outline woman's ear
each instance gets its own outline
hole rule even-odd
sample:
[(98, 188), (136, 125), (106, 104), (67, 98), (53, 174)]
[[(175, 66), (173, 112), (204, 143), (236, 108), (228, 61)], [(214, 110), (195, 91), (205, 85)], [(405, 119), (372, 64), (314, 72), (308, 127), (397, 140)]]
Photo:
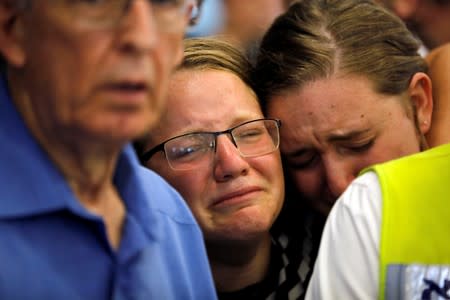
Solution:
[(416, 117), (418, 128), (422, 134), (426, 134), (430, 130), (433, 108), (432, 85), (430, 77), (426, 74), (421, 72), (417, 72), (412, 78), (408, 90), (409, 96), (413, 105), (415, 109)]
[(6, 61), (8, 65), (11, 65), (17, 67), (23, 66), (25, 62), (25, 54), (22, 47), (23, 35), (23, 24), (20, 18), (20, 13), (17, 0), (0, 0), (0, 53)]

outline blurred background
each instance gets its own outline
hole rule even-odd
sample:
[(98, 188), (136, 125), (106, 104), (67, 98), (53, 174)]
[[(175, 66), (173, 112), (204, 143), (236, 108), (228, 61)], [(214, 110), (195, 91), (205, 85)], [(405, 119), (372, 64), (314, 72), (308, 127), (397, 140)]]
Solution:
[(250, 54), (253, 53), (261, 38), (276, 17), (283, 13), (288, 7), (292, 0), (204, 0), (200, 16), (199, 21), (195, 26), (190, 29), (187, 35), (189, 37), (198, 37), (214, 35), (219, 35), (245, 50)]

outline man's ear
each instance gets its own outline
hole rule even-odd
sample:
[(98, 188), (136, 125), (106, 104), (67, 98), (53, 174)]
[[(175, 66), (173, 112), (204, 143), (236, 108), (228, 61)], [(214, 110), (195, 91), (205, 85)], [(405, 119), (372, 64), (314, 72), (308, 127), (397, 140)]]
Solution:
[(196, 22), (199, 15), (200, 8), (199, 5), (200, 1), (198, 0), (190, 0), (187, 2), (187, 6), (186, 11), (184, 15), (184, 19), (186, 26), (194, 25)]
[(421, 133), (425, 134), (429, 131), (431, 124), (432, 114), (433, 108), (432, 85), (430, 77), (426, 74), (421, 72), (417, 72), (412, 78), (408, 90), (409, 96), (414, 107), (416, 115), (418, 127)]
[(419, 0), (394, 0), (392, 6), (393, 9), (395, 13), (396, 14), (403, 20), (410, 20), (414, 15), (417, 9)]
[(25, 54), (23, 50), (23, 24), (20, 20), (19, 15), (19, 9), (17, 6), (17, 0), (0, 0), (0, 53), (7, 62), (7, 64), (17, 67), (23, 66), (25, 62)]

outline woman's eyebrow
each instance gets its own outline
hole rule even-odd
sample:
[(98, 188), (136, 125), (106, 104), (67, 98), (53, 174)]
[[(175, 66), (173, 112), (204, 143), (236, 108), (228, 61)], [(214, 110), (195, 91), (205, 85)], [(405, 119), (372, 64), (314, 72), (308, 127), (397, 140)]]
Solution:
[(345, 141), (353, 139), (361, 136), (362, 135), (367, 134), (370, 130), (368, 127), (367, 129), (359, 130), (352, 130), (345, 132), (345, 131), (337, 133), (333, 133), (326, 139), (330, 142), (334, 142)]

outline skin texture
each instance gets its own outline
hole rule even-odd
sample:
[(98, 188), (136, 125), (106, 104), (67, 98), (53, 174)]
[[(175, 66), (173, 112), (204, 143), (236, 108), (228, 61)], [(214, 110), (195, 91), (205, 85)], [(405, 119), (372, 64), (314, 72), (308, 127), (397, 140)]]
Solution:
[[(135, 1), (128, 14), (117, 29), (93, 31), (85, 27), (83, 23), (61, 17), (44, 5), (35, 5), (35, 12), (25, 15), (23, 27), (30, 30), (24, 30), (21, 40), (23, 50), (21, 62), (25, 68), (24, 78), (28, 89), (35, 99), (24, 99), (24, 104), (20, 105), (31, 128), (35, 128), (36, 133), (44, 138), (55, 132), (58, 139), (65, 136), (72, 140), (74, 135), (76, 144), (87, 138), (92, 138), (88, 141), (124, 143), (141, 133), (156, 122), (161, 112), (169, 73), (179, 61), (180, 56), (182, 31), (177, 34), (164, 36), (157, 32), (156, 26), (148, 16), (149, 12), (142, 1)], [(119, 86), (127, 83), (144, 85), (145, 89), (134, 91), (123, 89)], [(59, 60), (52, 60), (55, 55)], [(37, 27), (32, 24), (42, 24)]]
[(129, 9), (116, 27), (102, 30), (89, 28), (81, 19), (74, 19), (61, 12), (61, 7), (51, 1), (36, 0), (24, 11), (17, 11), (9, 0), (0, 0), (0, 51), (8, 63), (7, 73), (10, 90), (16, 106), (33, 135), (65, 177), (80, 203), (89, 211), (103, 218), (110, 242), (114, 248), (119, 245), (126, 208), (113, 183), (113, 176), (119, 154), (124, 145), (155, 125), (164, 107), (164, 100), (170, 74), (181, 59), (183, 33), (188, 21), (188, 12), (179, 18), (179, 31), (166, 33), (156, 26), (150, 2), (144, 1), (132, 1)]
[[(283, 203), (284, 191), (282, 169), (278, 150), (263, 156), (248, 158), (242, 158), (228, 136), (220, 135), (217, 141), (217, 148), (211, 165), (203, 165), (193, 170), (175, 171), (170, 168), (162, 151), (158, 153), (148, 161), (147, 166), (162, 175), (182, 194), (202, 228), (207, 247), (216, 244), (227, 244), (240, 243), (252, 245), (256, 241), (269, 237), (268, 231), (279, 212)], [(195, 131), (221, 131), (249, 120), (264, 118), (254, 93), (237, 77), (230, 72), (210, 70), (178, 71), (173, 77), (170, 86), (168, 110), (156, 129), (152, 131), (151, 140), (147, 146), (147, 150), (171, 137)], [(231, 197), (235, 193), (241, 195)]]
[(273, 97), (268, 105), (268, 117), (279, 117), (282, 121), (280, 149), (285, 160), (285, 165), (297, 188), (313, 208), (324, 215), (328, 214), (335, 201), (364, 167), (420, 151), (419, 135), (411, 115), (405, 107), (403, 98), (413, 95), (418, 99), (426, 98), (426, 101), (418, 101), (418, 119), (428, 123), (422, 124), (420, 129), (422, 133), (427, 131), (431, 115), (430, 104), (431, 94), (427, 79), (411, 89), (410, 94), (399, 96), (389, 96), (376, 93), (371, 84), (365, 77), (352, 75), (342, 76), (338, 74), (325, 79), (320, 79), (306, 84), (303, 88), (290, 90), (280, 96)]

